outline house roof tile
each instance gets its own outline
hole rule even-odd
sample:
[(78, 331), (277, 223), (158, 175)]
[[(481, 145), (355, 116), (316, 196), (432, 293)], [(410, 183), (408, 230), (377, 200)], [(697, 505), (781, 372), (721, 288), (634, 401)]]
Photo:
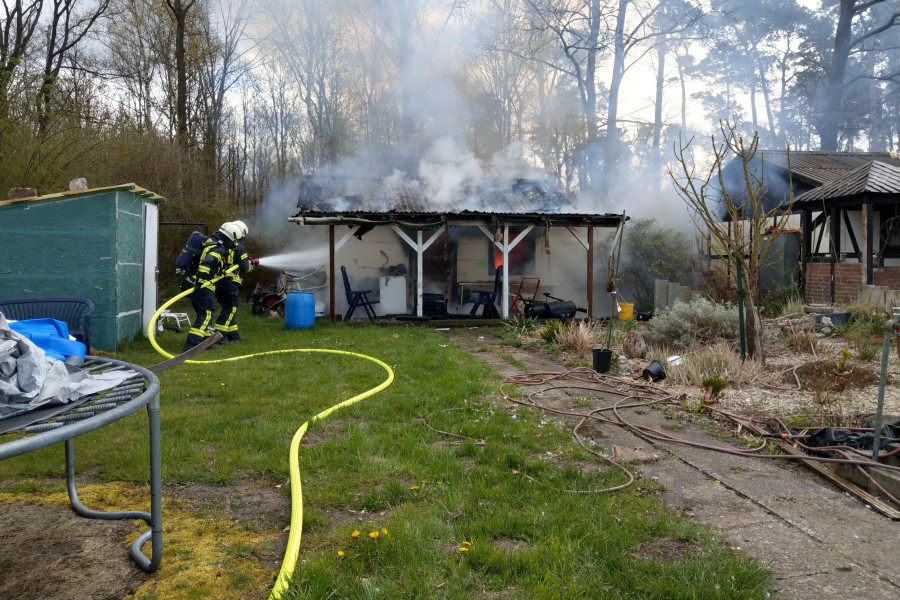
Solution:
[(867, 193), (888, 194), (900, 194), (900, 161), (889, 160), (873, 160), (839, 177), (805, 193), (795, 199), (795, 204), (804, 204)]
[[(835, 152), (791, 151), (790, 156), (790, 166), (793, 176), (801, 178), (814, 185), (821, 185), (842, 177), (848, 173), (874, 160), (885, 160), (893, 162), (887, 152)], [(780, 150), (767, 150), (759, 152), (764, 160), (778, 165), (787, 170), (788, 164), (788, 152)]]

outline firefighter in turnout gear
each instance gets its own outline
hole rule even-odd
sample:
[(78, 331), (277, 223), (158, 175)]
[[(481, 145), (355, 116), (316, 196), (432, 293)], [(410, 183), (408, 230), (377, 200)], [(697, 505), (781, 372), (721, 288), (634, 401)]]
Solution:
[(191, 302), (197, 314), (181, 351), (186, 351), (195, 346), (211, 335), (210, 328), (212, 327), (215, 308), (215, 285), (211, 280), (223, 274), (228, 267), (228, 252), (233, 249), (241, 230), (231, 222), (224, 224), (215, 232), (204, 240), (197, 262), (195, 275), (185, 278), (186, 284), (193, 284), (194, 291), (191, 295)]
[[(193, 231), (189, 237), (184, 248), (176, 259), (176, 274), (181, 278), (180, 287), (182, 291), (195, 288), (197, 281), (197, 272), (202, 252), (208, 236), (198, 231)], [(199, 315), (205, 311), (200, 300), (200, 296), (194, 293), (188, 296), (195, 314)]]
[(223, 336), (219, 343), (237, 342), (241, 340), (236, 319), (236, 314), (239, 303), (239, 297), (243, 274), (249, 273), (259, 261), (249, 255), (242, 241), (247, 237), (248, 228), (241, 220), (229, 223), (234, 226), (235, 235), (233, 246), (227, 249), (225, 269), (238, 264), (238, 268), (223, 276), (215, 285), (215, 297), (221, 308), (213, 329), (221, 332)]

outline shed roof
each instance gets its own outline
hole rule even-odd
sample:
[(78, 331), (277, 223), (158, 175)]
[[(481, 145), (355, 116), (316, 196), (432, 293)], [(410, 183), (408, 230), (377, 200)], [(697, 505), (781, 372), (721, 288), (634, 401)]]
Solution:
[(350, 223), (355, 222), (374, 225), (396, 223), (414, 226), (426, 226), (449, 222), (503, 220), (548, 221), (577, 225), (617, 226), (622, 215), (614, 214), (580, 212), (565, 195), (558, 191), (552, 183), (545, 180), (517, 179), (506, 185), (496, 182), (477, 186), (455, 185), (445, 189), (417, 180), (394, 181), (389, 177), (379, 180), (366, 178), (330, 177), (317, 176), (302, 181), (297, 204), (298, 212), (291, 220), (306, 223)]
[(872, 160), (838, 178), (807, 192), (796, 198), (795, 204), (804, 204), (845, 197), (866, 193), (885, 194), (900, 194), (900, 161), (892, 160)]
[(165, 198), (153, 192), (139, 186), (134, 183), (127, 183), (118, 185), (93, 188), (84, 190), (70, 191), (36, 196), (4, 200), (0, 200), (0, 208), (18, 204), (50, 200), (58, 198), (84, 196), (95, 195), (99, 192), (114, 191), (120, 190), (129, 191), (137, 195), (146, 197), (150, 201), (160, 202), (165, 201)]

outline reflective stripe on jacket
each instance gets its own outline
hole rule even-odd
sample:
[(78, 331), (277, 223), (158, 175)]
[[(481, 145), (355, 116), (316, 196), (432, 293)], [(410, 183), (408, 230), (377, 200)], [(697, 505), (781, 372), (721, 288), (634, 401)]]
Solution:
[(240, 285), (242, 282), (242, 274), (248, 273), (252, 271), (254, 267), (249, 260), (249, 255), (242, 242), (238, 241), (233, 247), (227, 249), (226, 265), (225, 270), (235, 264), (239, 264), (238, 269), (230, 273), (226, 278), (229, 278), (236, 283)]

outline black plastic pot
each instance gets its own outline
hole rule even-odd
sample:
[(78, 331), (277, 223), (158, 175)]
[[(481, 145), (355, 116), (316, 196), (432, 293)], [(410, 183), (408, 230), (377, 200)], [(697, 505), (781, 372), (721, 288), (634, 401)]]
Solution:
[(654, 381), (665, 379), (666, 375), (663, 365), (660, 361), (654, 360), (642, 371), (642, 377)]
[(612, 351), (608, 349), (598, 349), (596, 348), (592, 350), (593, 358), (593, 369), (599, 373), (606, 373), (610, 370), (611, 364)]

